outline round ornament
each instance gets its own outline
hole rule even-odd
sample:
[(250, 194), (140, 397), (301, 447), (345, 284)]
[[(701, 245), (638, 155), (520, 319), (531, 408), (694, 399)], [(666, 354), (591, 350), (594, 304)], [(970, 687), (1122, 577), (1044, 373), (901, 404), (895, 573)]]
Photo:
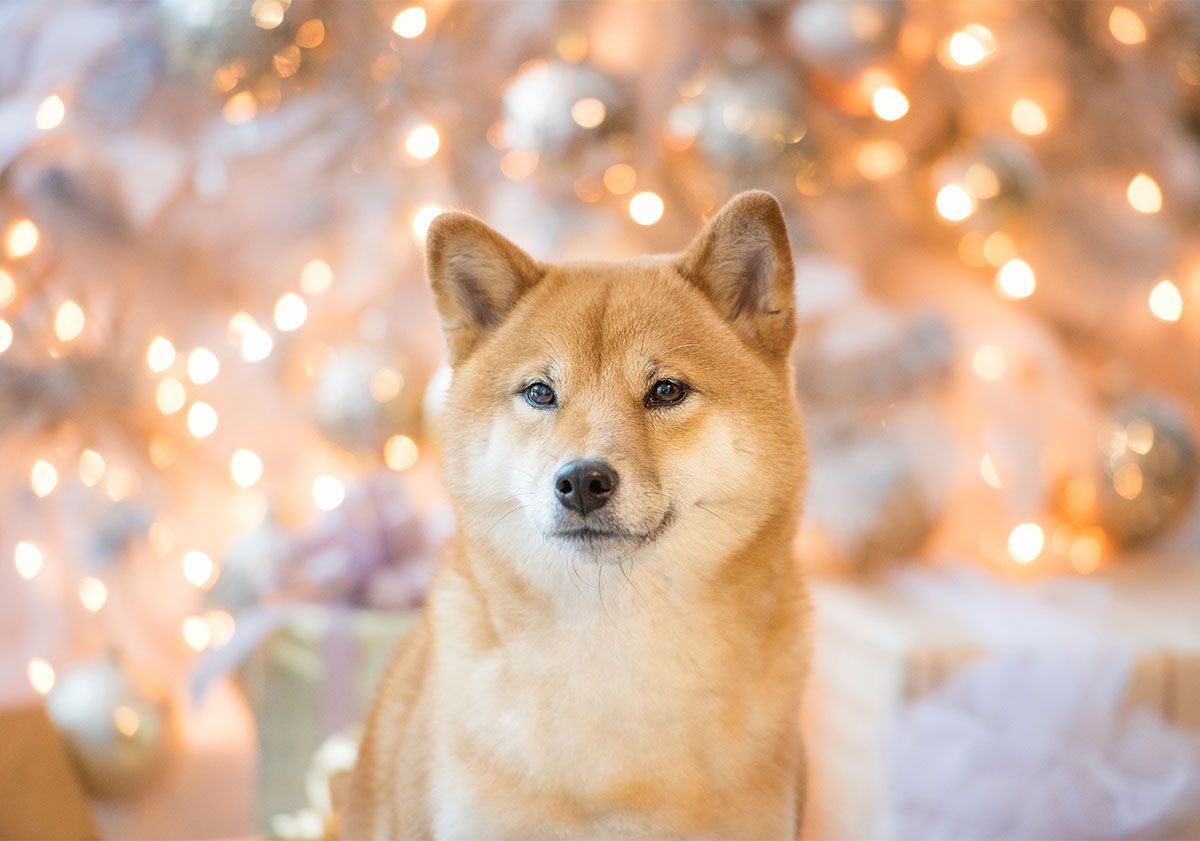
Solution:
[(144, 789), (157, 774), (168, 754), (172, 740), (169, 706), (166, 700), (154, 697), (133, 681), (113, 654), (76, 666), (60, 675), (46, 702), (48, 715), (60, 732), (90, 792), (99, 797), (111, 798), (132, 795)]
[(592, 66), (554, 61), (536, 61), (525, 66), (504, 90), (502, 101), (504, 118), (502, 137), (506, 146), (515, 149), (529, 150), (553, 158), (562, 158), (608, 136), (628, 130), (632, 122), (630, 101), (624, 90), (614, 78)]
[(683, 86), (684, 98), (668, 115), (668, 132), (672, 142), (692, 144), (711, 165), (722, 167), (761, 167), (777, 162), (779, 155), (803, 136), (806, 129), (802, 96), (791, 77), (778, 68), (763, 64), (729, 64), (711, 72), (702, 72)]
[(867, 65), (885, 58), (895, 49), (905, 12), (903, 0), (803, 0), (794, 7), (787, 26), (788, 40), (799, 57), (819, 70), (841, 76), (853, 74)]
[(1100, 480), (1097, 484), (1096, 505), (1099, 524), (1120, 543), (1131, 545), (1150, 539), (1172, 523), (1192, 502), (1200, 476), (1196, 440), (1184, 410), (1174, 402), (1160, 397), (1145, 396), (1128, 400), (1115, 407), (1100, 439)]
[(346, 348), (338, 350), (319, 373), (314, 391), (313, 412), (317, 423), (325, 437), (349, 450), (357, 452), (379, 451), (390, 436), (399, 433), (413, 433), (419, 423), (421, 394), (399, 361), (368, 348)]
[(258, 604), (266, 593), (270, 592), (280, 572), (287, 563), (293, 550), (293, 537), (269, 515), (264, 522), (235, 540), (223, 559), (220, 576), (206, 595), (206, 604), (235, 613)]

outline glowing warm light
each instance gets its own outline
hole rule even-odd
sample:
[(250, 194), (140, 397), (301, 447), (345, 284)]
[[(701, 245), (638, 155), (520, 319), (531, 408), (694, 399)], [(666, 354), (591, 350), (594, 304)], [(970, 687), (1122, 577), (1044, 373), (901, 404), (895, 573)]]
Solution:
[(306, 263), (301, 271), (299, 281), (302, 291), (311, 295), (320, 294), (329, 288), (333, 280), (333, 272), (329, 263), (322, 259), (314, 258)]
[(410, 437), (403, 435), (395, 435), (388, 439), (385, 445), (384, 452), (385, 461), (389, 468), (399, 472), (411, 468), (416, 462), (419, 456), (419, 451), (417, 445)]
[(952, 34), (946, 43), (946, 51), (951, 62), (961, 67), (973, 67), (988, 58), (995, 50), (996, 45), (993, 33), (987, 28), (977, 24), (969, 24)]
[(970, 216), (975, 211), (975, 200), (961, 184), (953, 183), (942, 187), (937, 194), (935, 202), (938, 214), (948, 221), (953, 222), (959, 222)]
[(35, 250), (38, 244), (40, 236), (37, 226), (30, 219), (21, 219), (14, 222), (7, 230), (5, 237), (5, 251), (10, 258), (19, 258), (27, 256)]
[(995, 286), (1001, 296), (1013, 300), (1026, 298), (1034, 293), (1036, 286), (1036, 277), (1031, 267), (1023, 260), (1015, 258), (1005, 263), (998, 271), (995, 278)]
[(30, 478), (31, 487), (35, 495), (42, 499), (54, 491), (58, 483), (58, 473), (56, 468), (46, 460), (38, 459), (32, 466)]
[(384, 403), (391, 401), (399, 394), (403, 386), (403, 379), (395, 369), (386, 368), (376, 371), (372, 376), (370, 382), (370, 389), (372, 396), (377, 402)]
[(424, 8), (417, 6), (411, 6), (400, 11), (393, 20), (392, 31), (401, 37), (411, 39), (418, 37), (427, 29), (427, 14)]
[(43, 557), (39, 548), (31, 543), (22, 541), (17, 543), (14, 549), (14, 564), (17, 572), (24, 580), (30, 580), (39, 573), (43, 565)]
[(295, 43), (302, 48), (311, 49), (315, 48), (323, 42), (325, 37), (325, 27), (322, 20), (317, 17), (303, 22), (298, 28), (295, 35)]
[(5, 307), (15, 298), (16, 290), (15, 283), (10, 274), (2, 269), (0, 269), (0, 307)]
[(907, 97), (898, 89), (888, 84), (877, 89), (872, 96), (872, 106), (875, 113), (879, 118), (885, 121), (895, 121), (900, 119), (908, 113), (910, 105)]
[(269, 356), (273, 348), (273, 340), (270, 334), (264, 329), (254, 326), (243, 335), (241, 343), (241, 353), (244, 360), (248, 362), (258, 362)]
[(218, 414), (212, 406), (202, 401), (198, 401), (189, 408), (187, 416), (187, 424), (189, 431), (195, 438), (200, 439), (206, 438), (216, 430), (218, 423)]
[(1148, 420), (1138, 419), (1131, 422), (1125, 427), (1126, 435), (1126, 444), (1129, 450), (1140, 455), (1146, 455), (1154, 447), (1155, 435), (1154, 426)]
[(170, 553), (175, 546), (176, 540), (175, 532), (166, 522), (156, 521), (150, 525), (147, 535), (148, 542), (152, 551), (159, 557), (164, 557)]
[(1175, 283), (1168, 279), (1164, 279), (1155, 285), (1150, 293), (1148, 301), (1151, 313), (1158, 319), (1165, 322), (1177, 322), (1182, 317), (1183, 301), (1181, 293)]
[(156, 435), (149, 443), (148, 452), (152, 465), (159, 470), (166, 470), (175, 463), (177, 456), (177, 449), (172, 439), (164, 435)]
[(215, 379), (219, 372), (220, 368), (219, 360), (213, 352), (206, 348), (200, 347), (192, 351), (188, 358), (187, 365), (188, 377), (196, 384), (206, 384)]
[(165, 371), (173, 365), (176, 358), (176, 350), (173, 344), (166, 338), (162, 336), (156, 336), (149, 344), (146, 355), (147, 363), (151, 371), (158, 373)]
[(986, 262), (994, 266), (999, 267), (1017, 256), (1016, 246), (1011, 237), (1001, 231), (995, 231), (987, 236), (983, 243), (983, 255)]
[(230, 463), (230, 471), (233, 481), (241, 487), (251, 487), (259, 481), (263, 474), (263, 463), (261, 457), (251, 450), (245, 449), (239, 449), (232, 455)]
[(512, 180), (521, 180), (532, 174), (536, 169), (539, 163), (539, 155), (536, 150), (528, 149), (511, 149), (503, 155), (500, 162), (500, 169), (505, 176)]
[(1132, 208), (1138, 212), (1145, 214), (1156, 214), (1162, 209), (1163, 199), (1161, 189), (1156, 181), (1146, 173), (1139, 173), (1130, 182), (1127, 189), (1127, 199)]
[(108, 594), (106, 585), (99, 579), (92, 577), (85, 577), (80, 584), (79, 596), (82, 604), (87, 610), (94, 613), (102, 609), (107, 600)]
[(140, 479), (137, 473), (127, 468), (114, 466), (108, 470), (104, 485), (106, 494), (114, 502), (118, 502), (134, 494), (140, 486)]
[(1012, 107), (1010, 114), (1012, 124), (1017, 131), (1028, 136), (1035, 136), (1044, 133), (1048, 128), (1048, 120), (1044, 109), (1037, 103), (1031, 100), (1022, 98), (1017, 100)]
[(190, 550), (185, 554), (182, 564), (185, 579), (196, 588), (208, 588), (216, 579), (216, 568), (211, 558), (205, 553), (195, 550)]
[(980, 464), (980, 470), (981, 476), (985, 483), (997, 490), (1003, 490), (1003, 484), (1001, 479), (990, 454), (985, 453), (982, 458)]
[(13, 340), (13, 332), (11, 326), (4, 320), (0, 318), (0, 354), (4, 353), (11, 345)]
[(587, 55), (589, 46), (587, 36), (577, 32), (567, 32), (558, 37), (555, 47), (556, 52), (563, 61), (573, 64), (581, 62)]
[(1099, 527), (1093, 526), (1082, 530), (1072, 543), (1069, 549), (1068, 554), (1071, 564), (1076, 571), (1085, 575), (1089, 574), (1098, 568), (1103, 557), (1106, 541), (1105, 533)]
[(422, 124), (411, 130), (407, 136), (404, 144), (406, 152), (415, 159), (423, 161), (432, 158), (440, 148), (440, 136), (436, 128), (428, 124)]
[(104, 475), (106, 465), (105, 461), (99, 453), (91, 449), (86, 449), (81, 452), (79, 462), (79, 473), (81, 482), (88, 487), (94, 487)]
[(257, 112), (257, 101), (253, 93), (246, 91), (241, 91), (228, 99), (223, 106), (223, 118), (228, 124), (237, 125), (247, 123), (255, 117)]
[(581, 127), (590, 129), (599, 126), (603, 121), (606, 115), (606, 105), (598, 99), (591, 97), (578, 100), (572, 105), (570, 113), (573, 120)]
[(636, 170), (631, 165), (623, 163), (618, 163), (607, 168), (603, 176), (604, 186), (612, 193), (616, 195), (624, 195), (628, 193), (634, 188), (637, 178)]
[(224, 646), (232, 638), (236, 629), (235, 621), (232, 615), (223, 610), (209, 610), (204, 614), (204, 618), (211, 631), (212, 645), (216, 647)]
[(54, 320), (54, 331), (59, 340), (65, 342), (75, 340), (82, 332), (85, 325), (85, 316), (81, 307), (75, 301), (67, 300), (60, 305), (56, 312)]
[(117, 730), (123, 735), (131, 738), (137, 734), (141, 724), (139, 714), (131, 707), (124, 705), (117, 705), (113, 711), (113, 722)]
[(654, 192), (644, 191), (636, 194), (631, 198), (628, 207), (629, 214), (633, 221), (640, 225), (647, 226), (657, 223), (663, 215), (665, 206), (661, 197)]
[(855, 165), (860, 174), (865, 178), (872, 181), (882, 180), (900, 172), (907, 163), (907, 156), (902, 146), (893, 140), (884, 139), (863, 142), (855, 150)]
[(1043, 529), (1037, 523), (1027, 522), (1016, 526), (1010, 533), (1007, 543), (1008, 552), (1015, 561), (1020, 564), (1030, 564), (1039, 557), (1044, 549), (1045, 539)]
[(412, 231), (417, 240), (424, 242), (429, 228), (435, 218), (444, 212), (444, 208), (434, 204), (429, 204), (420, 208), (414, 215), (411, 226)]
[(312, 488), (312, 495), (314, 502), (321, 511), (332, 511), (343, 503), (345, 496), (345, 489), (343, 483), (335, 477), (330, 475), (321, 475), (315, 479)]
[(302, 297), (289, 291), (279, 298), (274, 308), (274, 318), (277, 328), (284, 332), (294, 331), (304, 324), (308, 315), (308, 308)]
[(1119, 42), (1128, 45), (1134, 45), (1145, 41), (1147, 36), (1146, 27), (1141, 17), (1133, 10), (1124, 6), (1115, 6), (1111, 11), (1108, 22), (1109, 29), (1114, 38)]
[(51, 95), (42, 100), (36, 112), (35, 123), (39, 130), (50, 130), (60, 125), (63, 121), (66, 113), (65, 104), (61, 97), (57, 95)]
[(986, 381), (997, 382), (1003, 378), (1007, 370), (1007, 358), (1002, 348), (993, 344), (988, 344), (980, 347), (973, 356), (972, 361), (973, 368), (977, 376)]
[(184, 619), (181, 628), (182, 637), (187, 646), (197, 652), (204, 651), (210, 644), (212, 640), (212, 631), (209, 625), (201, 616), (191, 616)]
[(290, 4), (290, 0), (254, 0), (250, 10), (256, 25), (260, 28), (269, 30), (274, 29), (281, 25), (284, 19), (285, 11)]
[(171, 415), (181, 410), (186, 401), (186, 391), (182, 383), (175, 379), (168, 377), (163, 380), (156, 389), (156, 403), (160, 412), (165, 415)]
[(1132, 500), (1141, 494), (1144, 486), (1144, 477), (1140, 466), (1133, 462), (1127, 462), (1115, 470), (1113, 474), (1113, 487), (1117, 494), (1128, 500)]
[(27, 676), (32, 687), (39, 695), (46, 695), (52, 690), (55, 683), (55, 671), (49, 662), (40, 658), (31, 658), (27, 666)]

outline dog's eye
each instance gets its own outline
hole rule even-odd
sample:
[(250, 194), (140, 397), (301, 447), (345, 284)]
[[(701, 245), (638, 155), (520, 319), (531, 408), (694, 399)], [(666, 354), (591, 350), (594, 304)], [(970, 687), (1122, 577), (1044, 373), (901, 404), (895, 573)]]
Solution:
[(524, 390), (524, 395), (526, 400), (529, 404), (539, 408), (551, 407), (556, 405), (556, 395), (552, 388), (543, 382), (535, 382), (528, 386)]
[(687, 387), (683, 384), (673, 380), (663, 379), (653, 384), (646, 396), (646, 402), (648, 406), (665, 406), (678, 403), (687, 395)]

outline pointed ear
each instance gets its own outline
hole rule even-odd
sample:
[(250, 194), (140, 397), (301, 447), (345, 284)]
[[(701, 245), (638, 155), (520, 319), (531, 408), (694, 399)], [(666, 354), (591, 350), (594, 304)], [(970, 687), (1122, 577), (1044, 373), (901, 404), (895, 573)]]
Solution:
[(505, 318), (520, 296), (540, 280), (544, 270), (519, 248), (473, 216), (459, 212), (446, 212), (436, 217), (429, 228), (426, 240), (427, 273), (435, 295), (452, 366), (466, 358), (482, 337)]
[(708, 224), (679, 259), (678, 268), (682, 275), (703, 292), (747, 343), (773, 357), (785, 357), (789, 352), (795, 332), (793, 287), (794, 273), (787, 230), (779, 203), (770, 193), (748, 190), (731, 199)]

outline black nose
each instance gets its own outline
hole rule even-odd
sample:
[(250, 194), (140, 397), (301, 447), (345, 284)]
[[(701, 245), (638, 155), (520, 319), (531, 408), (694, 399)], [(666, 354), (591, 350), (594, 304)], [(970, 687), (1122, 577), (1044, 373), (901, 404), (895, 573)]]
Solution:
[(618, 481), (618, 474), (606, 461), (593, 459), (582, 459), (566, 463), (555, 475), (555, 494), (564, 507), (577, 511), (583, 515), (602, 507), (608, 502), (614, 491)]

